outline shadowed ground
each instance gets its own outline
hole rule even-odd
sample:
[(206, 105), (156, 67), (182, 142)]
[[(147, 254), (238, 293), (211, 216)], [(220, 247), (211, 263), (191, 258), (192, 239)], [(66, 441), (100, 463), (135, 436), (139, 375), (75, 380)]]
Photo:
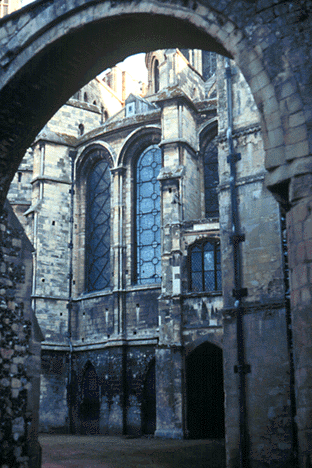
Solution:
[(148, 438), (134, 438), (103, 436), (44, 435), (38, 437), (42, 448), (42, 468), (147, 468), (225, 468), (225, 457), (224, 442), (220, 440), (167, 440)]

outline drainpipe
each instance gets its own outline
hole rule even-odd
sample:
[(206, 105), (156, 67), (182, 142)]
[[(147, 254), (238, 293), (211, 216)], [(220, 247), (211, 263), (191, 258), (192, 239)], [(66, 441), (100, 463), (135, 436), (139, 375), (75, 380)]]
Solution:
[[(73, 350), (71, 338), (71, 334), (72, 309), (73, 304), (72, 299), (72, 291), (73, 269), (73, 235), (74, 213), (74, 187), (75, 183), (74, 176), (74, 167), (75, 159), (77, 155), (77, 151), (70, 151), (69, 156), (71, 160), (71, 186), (70, 193), (71, 197), (70, 206), (70, 214), (69, 226), (70, 228), (68, 249), (69, 247), (69, 262), (68, 285), (68, 301), (67, 305), (68, 313), (68, 324), (67, 337), (69, 345), (69, 358), (68, 375), (67, 394), (68, 410), (70, 415), (70, 413), (72, 398), (72, 354)], [(70, 434), (72, 431), (71, 423), (71, 419), (69, 416), (69, 428)]]
[(235, 153), (233, 143), (232, 133), (233, 123), (232, 100), (232, 72), (230, 63), (230, 59), (226, 58), (226, 65), (227, 98), (228, 120), (228, 125), (227, 136), (229, 147), (228, 163), (230, 164), (230, 190), (232, 218), (232, 233), (230, 240), (233, 246), (234, 289), (233, 290), (233, 297), (235, 298), (236, 320), (237, 344), (237, 366), (234, 367), (234, 372), (238, 373), (239, 381), (239, 431), (240, 435), (239, 446), (239, 468), (248, 468), (248, 433), (247, 414), (246, 391), (246, 375), (250, 370), (250, 366), (245, 362), (244, 333), (243, 322), (244, 308), (242, 302), (243, 297), (247, 296), (247, 289), (242, 287), (242, 267), (239, 244), (245, 240), (245, 235), (240, 233), (239, 224), (239, 220), (238, 203), (236, 189), (236, 163), (241, 159), (240, 154)]

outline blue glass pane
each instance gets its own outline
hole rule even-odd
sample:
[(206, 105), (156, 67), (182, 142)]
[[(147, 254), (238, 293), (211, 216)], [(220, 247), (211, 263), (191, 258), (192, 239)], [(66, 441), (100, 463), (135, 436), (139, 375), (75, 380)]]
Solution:
[(217, 290), (221, 290), (222, 288), (222, 278), (221, 271), (217, 271)]
[(141, 170), (140, 177), (140, 181), (144, 183), (144, 182), (148, 182), (152, 179), (153, 175), (153, 168), (151, 167), (142, 167)]
[(154, 190), (153, 183), (152, 183), (150, 178), (149, 177), (148, 181), (140, 183), (140, 193), (142, 197), (150, 197)]
[(154, 239), (154, 236), (153, 231), (143, 231), (143, 233), (141, 235), (140, 239), (143, 245), (151, 245)]
[(194, 249), (192, 252), (192, 270), (193, 272), (197, 272), (202, 270), (202, 254), (200, 251), (198, 252)]
[(101, 290), (109, 286), (110, 282), (110, 192), (111, 178), (109, 166), (106, 161), (101, 160), (91, 171), (87, 180), (87, 198), (86, 221), (86, 287), (87, 291)]
[(215, 290), (215, 280), (214, 271), (205, 271), (204, 274), (205, 288), (203, 289), (207, 291), (211, 291)]
[(204, 254), (204, 269), (205, 271), (210, 270), (214, 271), (214, 254), (213, 250), (211, 251), (205, 251)]
[(161, 273), (160, 254), (160, 187), (157, 179), (161, 166), (161, 151), (158, 146), (154, 145), (147, 148), (140, 157), (137, 163), (136, 177), (137, 187), (137, 197), (136, 204), (137, 214), (136, 218), (137, 242), (137, 282), (140, 284), (147, 284), (153, 282), (159, 282)]
[(151, 198), (143, 198), (141, 202), (140, 203), (140, 210), (143, 214), (150, 213), (153, 211), (154, 207), (154, 200)]
[(192, 290), (195, 291), (202, 291), (203, 289), (202, 280), (202, 276), (201, 272), (192, 272)]
[(141, 213), (138, 215), (139, 221), (138, 225), (141, 230), (149, 230), (154, 223), (154, 219), (155, 219), (154, 215), (150, 214), (145, 214)]

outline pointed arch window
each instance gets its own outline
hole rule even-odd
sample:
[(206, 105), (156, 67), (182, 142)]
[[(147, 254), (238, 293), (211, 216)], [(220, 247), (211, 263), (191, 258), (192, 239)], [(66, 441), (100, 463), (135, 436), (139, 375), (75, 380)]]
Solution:
[(206, 146), (204, 152), (204, 178), (205, 200), (205, 217), (210, 218), (219, 217), (219, 208), (217, 188), (219, 184), (218, 165), (218, 151), (217, 146), (215, 140), (211, 140)]
[(111, 205), (110, 201), (111, 191), (111, 175), (108, 161), (101, 160), (94, 165), (87, 178), (87, 196), (86, 219), (86, 290), (90, 292), (104, 289), (110, 286), (110, 213)]
[(157, 177), (161, 168), (162, 160), (160, 148), (156, 145), (152, 145), (143, 151), (136, 164), (136, 283), (141, 284), (158, 283), (161, 279), (161, 250), (160, 241), (161, 237), (160, 230), (160, 187)]
[(219, 240), (209, 239), (204, 241), (198, 242), (192, 245), (189, 250), (189, 265), (190, 269), (189, 274), (190, 286), (190, 290), (198, 292), (207, 291), (220, 291), (222, 288), (221, 263), (220, 244)]

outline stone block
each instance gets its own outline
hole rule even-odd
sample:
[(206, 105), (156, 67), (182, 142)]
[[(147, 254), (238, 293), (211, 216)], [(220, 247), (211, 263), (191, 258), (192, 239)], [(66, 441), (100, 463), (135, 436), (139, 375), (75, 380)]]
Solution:
[(305, 124), (300, 126), (296, 127), (288, 130), (285, 137), (285, 143), (288, 145), (293, 145), (299, 142), (305, 141), (307, 137), (307, 132)]
[(311, 239), (312, 239), (312, 217), (310, 217), (310, 219), (305, 220), (303, 224), (303, 238), (305, 241)]
[(286, 98), (286, 104), (288, 109), (291, 114), (293, 114), (297, 112), (302, 110), (303, 108), (302, 102), (298, 94), (296, 93), (295, 93)]
[(19, 380), (21, 379), (13, 378), (12, 377), (11, 384), (12, 389), (19, 389), (22, 385), (21, 381)]
[(290, 128), (297, 127), (301, 125), (305, 124), (305, 117), (304, 112), (300, 111), (298, 112), (296, 112), (296, 113), (289, 116), (289, 126)]
[(6, 360), (10, 360), (14, 353), (14, 350), (11, 349), (1, 348), (1, 354), (2, 358)]
[[(285, 149), (284, 145), (276, 148), (266, 149), (265, 166), (267, 170), (269, 170), (276, 167), (282, 166), (285, 162)], [(284, 176), (287, 180), (288, 175), (286, 169), (285, 171), (285, 176)]]

